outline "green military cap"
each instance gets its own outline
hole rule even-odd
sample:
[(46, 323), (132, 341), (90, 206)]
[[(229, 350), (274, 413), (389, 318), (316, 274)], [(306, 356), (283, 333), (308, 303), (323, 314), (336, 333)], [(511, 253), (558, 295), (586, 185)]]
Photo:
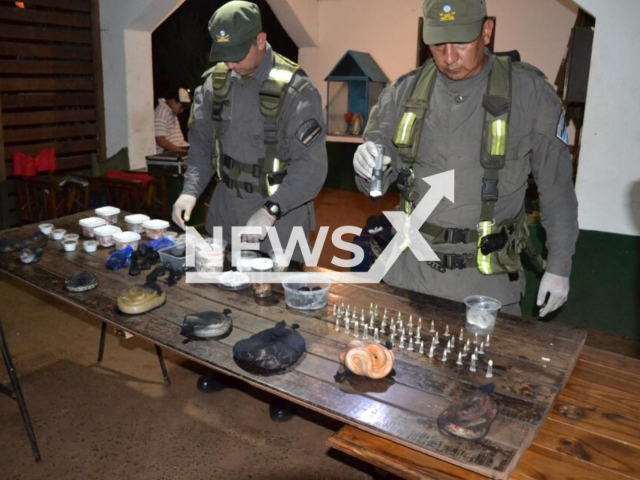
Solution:
[(423, 7), (423, 36), (424, 42), (428, 45), (447, 43), (467, 43), (476, 39), (481, 33), (483, 22), (487, 15), (485, 0), (424, 0)]
[(213, 42), (210, 54), (210, 60), (214, 62), (240, 62), (246, 57), (256, 37), (262, 30), (261, 16), (257, 4), (245, 1), (231, 1), (219, 8), (210, 19), (208, 26), (209, 32)]

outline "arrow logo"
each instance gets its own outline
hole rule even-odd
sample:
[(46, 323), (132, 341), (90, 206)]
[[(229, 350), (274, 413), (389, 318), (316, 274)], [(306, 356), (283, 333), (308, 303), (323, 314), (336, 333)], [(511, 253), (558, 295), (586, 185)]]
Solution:
[(393, 239), (378, 258), (373, 266), (367, 273), (368, 281), (379, 282), (407, 247), (411, 250), (419, 261), (439, 261), (440, 259), (423, 237), (419, 230), (443, 198), (447, 198), (450, 202), (454, 202), (454, 169), (440, 174), (422, 178), (431, 187), (423, 198), (409, 217), (403, 212), (383, 212), (397, 232)]

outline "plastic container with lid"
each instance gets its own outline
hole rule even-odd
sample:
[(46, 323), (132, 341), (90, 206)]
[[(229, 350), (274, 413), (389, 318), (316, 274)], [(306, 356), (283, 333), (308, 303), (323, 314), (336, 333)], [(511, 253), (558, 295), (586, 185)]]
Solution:
[(130, 231), (121, 231), (113, 235), (113, 239), (115, 242), (116, 249), (119, 250), (124, 248), (127, 246), (131, 246), (133, 251), (137, 251), (141, 235), (138, 233)]
[(143, 223), (150, 220), (149, 216), (142, 214), (131, 214), (133, 215), (128, 215), (124, 217), (124, 219), (127, 225), (128, 230), (133, 232), (140, 233), (144, 233)]
[(117, 224), (120, 211), (120, 209), (116, 207), (109, 206), (106, 206), (95, 209), (94, 211), (97, 216), (104, 219), (108, 224)]
[(184, 247), (181, 253), (176, 251), (175, 246), (170, 246), (162, 249), (158, 250), (160, 261), (164, 266), (169, 267), (175, 270), (181, 271), (186, 270), (186, 261), (185, 252)]
[(121, 230), (119, 227), (112, 225), (105, 225), (103, 226), (97, 227), (94, 229), (94, 233), (100, 245), (104, 247), (108, 247), (113, 246), (115, 242), (114, 238), (114, 234), (121, 232)]
[(166, 231), (169, 227), (169, 222), (164, 220), (156, 219), (152, 219), (144, 222), (142, 225), (146, 233), (146, 236), (151, 239), (156, 239), (161, 238)]
[(106, 225), (106, 220), (98, 217), (90, 217), (79, 220), (79, 224), (82, 228), (82, 232), (85, 237), (93, 238), (95, 237), (94, 232), (94, 228)]
[(251, 261), (256, 258), (260, 256), (256, 251), (248, 250), (243, 250), (230, 253), (230, 258), (232, 265), (236, 267), (237, 271), (242, 272), (247, 272), (251, 271)]
[(162, 234), (164, 235), (161, 235), (165, 238), (168, 238), (174, 242), (175, 243), (178, 236), (178, 232), (168, 231)]
[(222, 244), (218, 243), (214, 238), (206, 238), (205, 240), (210, 248), (205, 250), (196, 245), (195, 250), (195, 263), (196, 271), (205, 273), (214, 272), (223, 272), (224, 256), (226, 246), (226, 242), (222, 239)]
[(326, 306), (328, 299), (328, 294), (331, 284), (330, 279), (321, 275), (313, 274), (295, 274), (284, 279), (282, 283), (285, 290), (285, 301), (288, 307), (304, 310), (310, 310), (322, 308)]

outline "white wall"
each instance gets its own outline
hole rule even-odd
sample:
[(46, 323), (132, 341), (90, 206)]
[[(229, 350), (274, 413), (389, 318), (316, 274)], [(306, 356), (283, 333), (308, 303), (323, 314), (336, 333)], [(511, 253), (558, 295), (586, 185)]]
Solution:
[(318, 0), (268, 0), (269, 5), (272, 10), (291, 38), (299, 48), (303, 48), (316, 46), (318, 42), (319, 27), (318, 29)]
[(153, 129), (153, 94), (151, 44), (151, 32), (185, 0), (100, 0), (100, 14), (105, 106), (105, 120), (107, 156), (111, 156), (123, 147), (128, 146), (132, 169), (145, 166), (145, 156), (155, 152), (155, 141)]
[(640, 17), (640, 2), (636, 0), (576, 0), (596, 18), (596, 24), (587, 98), (585, 120), (582, 135), (582, 147), (576, 187), (580, 211), (579, 222), (582, 229), (640, 236), (640, 123), (637, 116), (640, 111), (640, 92), (637, 85), (640, 74), (640, 57), (637, 49), (640, 44), (640, 29), (637, 22)]
[[(350, 49), (370, 53), (391, 81), (416, 67), (418, 36), (418, 22), (422, 14), (422, 0), (319, 0), (319, 38), (317, 48), (300, 48), (299, 62), (319, 89), (326, 101), (326, 86), (324, 79), (346, 51)], [(487, 0), (488, 14), (497, 17), (495, 50), (499, 51), (518, 49), (523, 60), (535, 65), (554, 81), (566, 47), (577, 13), (577, 7), (566, 0), (516, 0)]]

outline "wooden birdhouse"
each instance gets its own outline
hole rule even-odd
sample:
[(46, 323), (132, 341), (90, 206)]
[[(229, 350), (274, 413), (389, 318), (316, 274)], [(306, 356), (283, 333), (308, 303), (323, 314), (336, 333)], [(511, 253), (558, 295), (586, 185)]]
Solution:
[(327, 83), (327, 112), (328, 134), (338, 136), (361, 136), (369, 114), (371, 107), (377, 103), (379, 95), (388, 83), (388, 79), (373, 58), (367, 53), (348, 50), (325, 79)]

